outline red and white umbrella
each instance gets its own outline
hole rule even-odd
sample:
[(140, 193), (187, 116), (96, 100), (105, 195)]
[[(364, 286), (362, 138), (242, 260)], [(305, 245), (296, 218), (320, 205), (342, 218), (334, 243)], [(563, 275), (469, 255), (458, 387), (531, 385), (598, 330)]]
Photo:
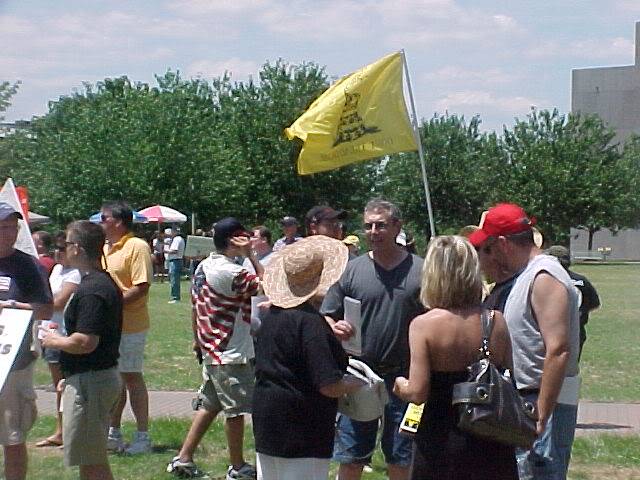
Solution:
[(187, 221), (187, 216), (176, 210), (166, 206), (158, 205), (150, 206), (140, 210), (138, 212), (146, 217), (150, 223), (183, 223)]

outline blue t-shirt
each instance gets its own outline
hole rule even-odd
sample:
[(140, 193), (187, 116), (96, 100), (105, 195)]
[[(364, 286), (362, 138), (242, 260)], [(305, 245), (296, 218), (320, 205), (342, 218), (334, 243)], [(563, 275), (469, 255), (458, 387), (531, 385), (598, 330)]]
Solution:
[[(52, 304), (52, 297), (48, 281), (46, 279), (46, 273), (41, 270), (37, 259), (19, 250), (15, 250), (8, 256), (0, 258), (0, 301), (14, 300), (21, 303)], [(29, 328), (25, 335), (12, 367), (12, 371), (24, 369), (36, 358), (30, 351), (31, 339), (31, 328)]]

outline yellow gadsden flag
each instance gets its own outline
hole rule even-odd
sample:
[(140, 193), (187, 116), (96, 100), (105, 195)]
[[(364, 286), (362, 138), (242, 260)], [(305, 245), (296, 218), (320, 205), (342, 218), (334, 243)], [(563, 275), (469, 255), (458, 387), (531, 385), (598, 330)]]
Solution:
[(322, 94), (285, 132), (289, 139), (300, 138), (304, 143), (297, 162), (298, 173), (302, 175), (331, 170), (355, 162), (404, 151), (418, 150), (409, 120), (403, 94), (402, 71), (402, 53), (397, 51), (341, 79)]

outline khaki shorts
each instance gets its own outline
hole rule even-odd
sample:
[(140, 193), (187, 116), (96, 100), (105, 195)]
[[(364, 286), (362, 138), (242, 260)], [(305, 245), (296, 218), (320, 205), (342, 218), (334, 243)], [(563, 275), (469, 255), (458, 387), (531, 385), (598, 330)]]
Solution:
[(194, 406), (196, 410), (201, 406), (209, 411), (222, 412), (225, 417), (234, 417), (252, 413), (252, 399), (255, 380), (254, 367), (249, 364), (230, 364), (226, 365), (203, 365), (203, 382), (194, 401)]
[(23, 369), (10, 372), (0, 395), (0, 438), (0, 444), (4, 446), (18, 445), (26, 442), (26, 435), (33, 425), (37, 417), (36, 394), (33, 388), (33, 375), (34, 363)]
[(147, 331), (130, 334), (122, 334), (119, 349), (119, 362), (118, 367), (120, 372), (127, 373), (140, 373), (143, 371), (144, 357), (144, 352), (146, 341)]
[(73, 375), (66, 379), (66, 385), (62, 398), (64, 459), (67, 466), (86, 465), (103, 465), (108, 463), (107, 454), (107, 440), (109, 424), (111, 413), (119, 398), (121, 387), (121, 379), (116, 367), (104, 370), (91, 371)]

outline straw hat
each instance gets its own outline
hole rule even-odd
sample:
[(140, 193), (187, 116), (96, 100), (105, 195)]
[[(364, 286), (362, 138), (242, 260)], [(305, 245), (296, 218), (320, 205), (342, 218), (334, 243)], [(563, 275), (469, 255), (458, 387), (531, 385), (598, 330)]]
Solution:
[(348, 249), (341, 241), (320, 235), (315, 235), (300, 240), (274, 253), (265, 269), (263, 285), (266, 294), (273, 305), (283, 308), (291, 308), (301, 304), (318, 293), (324, 294), (332, 284), (338, 280), (345, 269), (348, 259)]

